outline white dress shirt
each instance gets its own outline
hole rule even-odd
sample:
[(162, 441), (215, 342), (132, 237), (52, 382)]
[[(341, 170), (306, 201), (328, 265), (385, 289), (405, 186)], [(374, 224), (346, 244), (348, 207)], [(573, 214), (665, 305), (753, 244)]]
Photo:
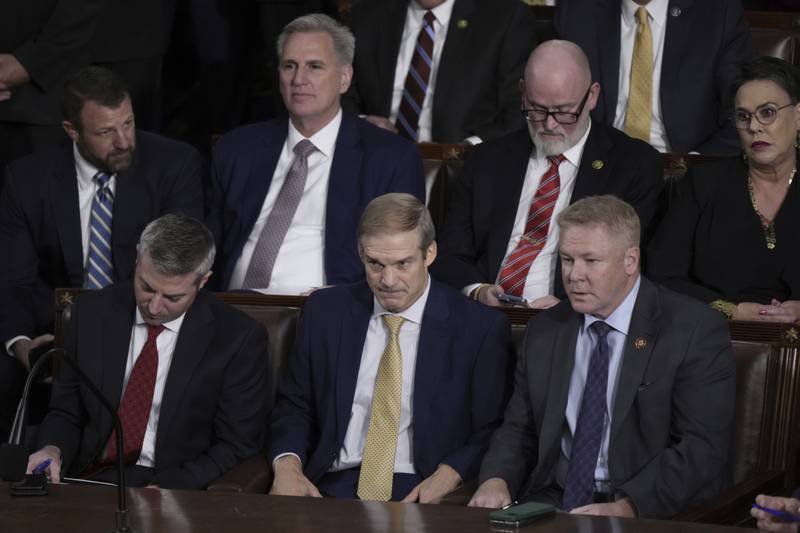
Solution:
[[(185, 313), (172, 321), (164, 324), (165, 329), (158, 336), (156, 342), (158, 353), (158, 364), (152, 404), (146, 430), (144, 436), (141, 452), (136, 464), (145, 467), (155, 467), (155, 450), (159, 417), (164, 390), (181, 326), (185, 317)], [(148, 335), (148, 328), (137, 307), (131, 334), (121, 398), (123, 397), (133, 368), (146, 342)]]
[[(617, 391), (617, 384), (622, 366), (624, 350), (634, 307), (639, 290), (641, 277), (637, 277), (636, 282), (620, 305), (604, 320), (611, 328), (606, 338), (609, 350), (609, 361), (606, 397), (606, 413), (603, 424), (601, 444), (595, 469), (596, 491), (607, 493), (611, 490), (608, 484), (609, 478), (608, 453), (613, 409)], [(578, 333), (568, 396), (568, 400), (565, 414), (566, 422), (561, 440), (561, 453), (556, 469), (556, 481), (561, 487), (565, 487), (566, 478), (573, 439), (582, 401), (592, 352), (597, 343), (597, 336), (588, 328), (591, 324), (602, 319), (589, 315), (584, 315), (583, 323)]]
[[(317, 149), (308, 156), (308, 173), (302, 196), (294, 216), (276, 258), (268, 289), (262, 292), (296, 294), (325, 285), (324, 257), (325, 247), (325, 219), (331, 166), (342, 117), (340, 109), (336, 116), (324, 127), (308, 139)], [(295, 158), (294, 146), (305, 138), (288, 120), (288, 134), (259, 214), (234, 268), (228, 290), (241, 289), (256, 245), (269, 215), (274, 207), (289, 170)]]
[[(558, 214), (569, 206), (583, 152), (591, 127), (591, 121), (587, 130), (577, 143), (563, 153), (565, 159), (559, 166), (560, 191), (552, 214), (545, 245), (532, 263), (528, 273), (522, 295), (529, 302), (541, 297), (553, 294), (556, 263), (559, 259), (558, 250), (559, 229), (555, 221)], [(494, 282), (498, 284), (503, 267), (511, 254), (516, 248), (524, 232), (530, 206), (544, 174), (549, 169), (550, 163), (546, 156), (538, 152), (534, 146), (530, 156), (513, 226), (506, 252), (498, 272), (498, 279)], [(463, 289), (463, 293), (468, 296), (479, 284), (470, 284)]]
[[(416, 45), (419, 33), (423, 25), (423, 17), (428, 10), (420, 6), (416, 0), (411, 0), (409, 3), (399, 51), (396, 64), (390, 118), (392, 124), (396, 123), (406, 79)], [(434, 41), (433, 62), (427, 89), (418, 123), (418, 142), (428, 142), (432, 140), (432, 112), (433, 98), (441, 55), (444, 47), (450, 19), (455, 0), (447, 0), (438, 6), (430, 10), (436, 18), (434, 25), (435, 37)]]
[[(331, 471), (338, 471), (360, 466), (367, 435), (375, 385), (379, 364), (388, 340), (388, 330), (381, 316), (388, 313), (374, 297), (373, 309), (364, 343), (351, 413), (342, 448), (337, 459), (331, 467)], [(412, 403), (414, 384), (414, 377), (422, 318), (430, 288), (430, 276), (423, 294), (407, 309), (397, 314), (405, 319), (399, 334), (399, 340), (402, 357), (402, 386), (400, 419), (394, 469), (395, 473), (415, 473), (413, 462), (413, 444)]]
[[(97, 182), (93, 179), (99, 170), (93, 165), (84, 159), (73, 142), (73, 151), (77, 181), (82, 253), (82, 263), (85, 267), (88, 258), (89, 248), (91, 208), (94, 197), (99, 188)], [(19, 335), (5, 342), (6, 351), (9, 355), (14, 356), (11, 347), (20, 339), (31, 340), (27, 336)], [(116, 191), (116, 174), (112, 174), (108, 182), (108, 186), (113, 195)], [(64, 202), (70, 199), (63, 199)]]
[(663, 121), (660, 100), (660, 86), (664, 44), (667, 20), (668, 0), (652, 0), (645, 6), (640, 6), (631, 0), (622, 0), (620, 35), (620, 61), (618, 89), (618, 96), (613, 127), (624, 131), (630, 87), (630, 78), (634, 45), (638, 24), (636, 14), (637, 8), (642, 7), (647, 10), (653, 41), (653, 53), (652, 110), (650, 144), (661, 152), (669, 152), (670, 148)]

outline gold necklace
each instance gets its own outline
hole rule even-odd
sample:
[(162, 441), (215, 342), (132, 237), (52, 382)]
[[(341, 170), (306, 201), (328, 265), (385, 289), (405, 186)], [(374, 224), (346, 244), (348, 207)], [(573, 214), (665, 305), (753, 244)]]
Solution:
[[(748, 169), (747, 179), (748, 189), (752, 206), (755, 212), (759, 218), (765, 235), (766, 245), (769, 250), (775, 249), (776, 245), (776, 235), (774, 225), (774, 223), (770, 221), (759, 211), (754, 193), (753, 184), (750, 172)], [(791, 186), (797, 170), (795, 166), (790, 174), (788, 182), (788, 186)]]

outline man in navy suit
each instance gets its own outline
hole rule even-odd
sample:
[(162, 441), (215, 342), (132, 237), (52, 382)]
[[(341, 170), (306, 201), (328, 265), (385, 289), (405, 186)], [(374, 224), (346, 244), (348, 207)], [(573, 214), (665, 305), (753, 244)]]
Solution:
[(739, 141), (729, 117), (731, 112), (729, 88), (741, 62), (756, 56), (740, 0), (570, 0), (557, 3), (554, 20), (556, 31), (560, 38), (575, 42), (583, 49), (590, 61), (593, 80), (601, 84), (603, 91), (592, 114), (594, 120), (626, 130), (626, 122), (635, 37), (639, 27), (636, 11), (644, 9), (652, 39), (652, 109), (649, 142), (660, 151), (684, 153), (692, 151), (710, 155), (728, 156), (740, 154)]
[[(275, 474), (271, 494), (318, 496), (435, 503), (465, 481), (475, 477), (492, 432), (499, 424), (508, 395), (512, 360), (509, 322), (502, 313), (480, 305), (428, 277), (428, 266), (435, 260), (437, 249), (430, 215), (422, 203), (408, 194), (384, 194), (368, 204), (358, 228), (359, 249), (366, 273), (366, 282), (315, 291), (305, 305), (301, 332), (281, 381), (271, 420), (268, 452)], [(399, 354), (390, 348), (397, 339)], [(387, 375), (397, 378), (389, 387)]]
[(408, 192), (424, 200), (424, 181), (421, 158), (413, 144), (341, 111), (340, 98), (350, 85), (355, 42), (351, 32), (323, 14), (303, 16), (288, 24), (278, 40), (280, 89), (290, 117), (242, 127), (222, 137), (215, 147), (209, 203), (209, 224), (217, 235), (220, 252), (217, 268), (223, 289), (268, 288), (273, 291), (301, 292), (317, 286), (354, 282), (363, 276), (356, 247), (355, 231), (359, 216), (369, 200), (387, 192)]

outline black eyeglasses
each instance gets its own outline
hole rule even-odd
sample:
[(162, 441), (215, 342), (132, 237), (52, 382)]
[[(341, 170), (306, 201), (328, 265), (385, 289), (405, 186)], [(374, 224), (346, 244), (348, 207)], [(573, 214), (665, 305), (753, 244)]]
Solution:
[(796, 105), (791, 103), (778, 107), (770, 103), (759, 106), (753, 113), (739, 109), (734, 112), (733, 121), (737, 129), (746, 130), (750, 128), (751, 121), (754, 116), (760, 125), (770, 125), (776, 120), (778, 113), (781, 109), (787, 108)]
[(576, 112), (558, 111), (552, 111), (542, 108), (522, 108), (521, 112), (525, 120), (533, 123), (544, 122), (551, 116), (560, 124), (565, 125), (576, 124), (584, 108), (591, 90), (591, 84), (580, 103)]

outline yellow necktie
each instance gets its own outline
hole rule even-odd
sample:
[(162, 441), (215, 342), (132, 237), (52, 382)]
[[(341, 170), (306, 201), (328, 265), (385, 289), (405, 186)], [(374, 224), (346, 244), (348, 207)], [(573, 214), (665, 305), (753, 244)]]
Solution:
[(395, 457), (399, 429), (402, 383), (402, 359), (399, 341), (399, 333), (404, 320), (401, 316), (388, 314), (381, 316), (389, 331), (389, 335), (386, 346), (380, 361), (376, 380), (366, 441), (364, 449), (357, 491), (357, 495), (363, 500), (387, 501), (391, 498)]
[(625, 131), (629, 136), (650, 142), (651, 119), (652, 113), (653, 48), (652, 35), (647, 10), (643, 7), (639, 7), (636, 12), (638, 24), (634, 45), (630, 78), (630, 86), (625, 125)]

